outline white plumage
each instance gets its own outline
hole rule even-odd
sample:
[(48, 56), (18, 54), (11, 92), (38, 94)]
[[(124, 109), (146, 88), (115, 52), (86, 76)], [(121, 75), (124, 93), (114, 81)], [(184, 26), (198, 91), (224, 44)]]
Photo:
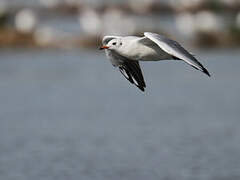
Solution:
[(149, 32), (145, 32), (143, 37), (131, 36), (127, 36), (123, 37), (119, 36), (105, 36), (102, 41), (103, 46), (99, 49), (105, 49), (106, 55), (110, 60), (113, 66), (119, 67), (120, 71), (124, 76), (127, 79), (136, 86), (143, 91), (146, 86), (144, 80), (139, 63), (139, 61), (146, 61), (173, 60), (182, 60), (196, 69), (201, 71), (210, 76), (209, 72), (203, 66), (195, 57), (182, 47), (179, 43), (164, 36), (154, 33)]

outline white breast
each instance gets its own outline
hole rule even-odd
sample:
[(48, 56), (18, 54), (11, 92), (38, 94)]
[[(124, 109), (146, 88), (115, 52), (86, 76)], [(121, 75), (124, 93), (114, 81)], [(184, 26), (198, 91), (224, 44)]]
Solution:
[(122, 48), (120, 48), (118, 53), (121, 54), (121, 55), (133, 60), (144, 61), (157, 61), (171, 58), (172, 57), (157, 46), (159, 45), (154, 45), (150, 47), (140, 43), (137, 43), (137, 41), (131, 41), (130, 43), (126, 44), (124, 44)]

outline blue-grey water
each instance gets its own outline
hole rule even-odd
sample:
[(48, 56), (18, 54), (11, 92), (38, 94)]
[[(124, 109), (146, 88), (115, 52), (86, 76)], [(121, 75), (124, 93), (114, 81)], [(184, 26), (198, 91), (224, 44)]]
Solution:
[(128, 83), (117, 70), (112, 67), (102, 51), (78, 50), (53, 50), (52, 51), (21, 49), (16, 50), (0, 49), (0, 176), (0, 180), (118, 180), (122, 179), (141, 180), (235, 180), (240, 179), (240, 80), (240, 70), (239, 49), (231, 50), (203, 50), (195, 51), (201, 61), (209, 70), (213, 74), (211, 78), (183, 63), (175, 61), (149, 62), (141, 63), (147, 85), (146, 93), (142, 93), (138, 89)]

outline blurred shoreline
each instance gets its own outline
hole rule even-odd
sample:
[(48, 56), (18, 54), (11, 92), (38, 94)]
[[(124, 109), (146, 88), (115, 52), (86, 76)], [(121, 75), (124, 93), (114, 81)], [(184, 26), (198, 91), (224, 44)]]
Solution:
[(172, 1), (159, 1), (151, 0), (138, 3), (134, 0), (125, 1), (121, 3), (98, 3), (85, 3), (78, 1), (62, 1), (58, 0), (46, 1), (42, 0), (35, 4), (11, 4), (6, 1), (0, 1), (0, 47), (9, 47), (13, 46), (51, 48), (76, 48), (80, 47), (95, 48), (101, 43), (102, 36), (107, 35), (141, 35), (145, 31), (151, 31), (167, 35), (174, 39), (182, 41), (190, 42), (190, 45), (198, 47), (232, 47), (240, 45), (240, 2), (236, 1), (213, 1), (207, 1), (203, 0), (193, 1), (184, 0)]

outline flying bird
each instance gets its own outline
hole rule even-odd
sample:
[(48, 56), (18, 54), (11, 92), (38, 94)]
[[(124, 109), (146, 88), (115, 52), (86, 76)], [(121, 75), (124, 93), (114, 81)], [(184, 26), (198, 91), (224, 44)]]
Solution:
[(146, 87), (145, 81), (140, 66), (139, 61), (148, 61), (171, 60), (181, 60), (192, 66), (194, 68), (201, 71), (210, 77), (210, 75), (206, 68), (190, 53), (185, 49), (177, 42), (166, 37), (158, 34), (149, 32), (145, 32), (143, 37), (131, 36), (124, 36), (126, 37), (118, 36), (104, 36), (102, 41), (102, 45), (99, 49), (101, 50), (105, 49), (106, 56), (111, 62), (113, 66), (118, 67), (120, 71), (126, 79), (137, 86), (140, 90), (144, 91)]

